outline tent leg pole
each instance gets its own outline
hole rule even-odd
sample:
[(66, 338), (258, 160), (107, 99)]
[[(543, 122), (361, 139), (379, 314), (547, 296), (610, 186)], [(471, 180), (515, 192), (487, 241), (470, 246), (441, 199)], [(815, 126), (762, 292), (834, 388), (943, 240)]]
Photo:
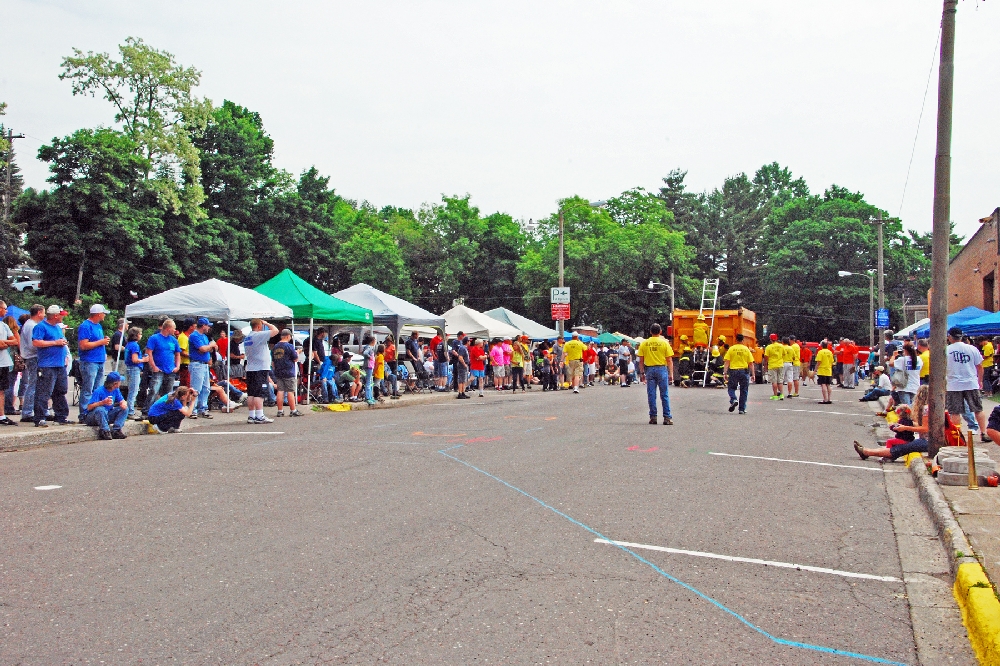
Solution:
[(311, 401), (311, 378), (312, 360), (313, 344), (315, 343), (314, 338), (314, 320), (311, 316), (310, 321), (309, 337), (310, 341), (310, 354), (307, 363), (308, 363), (307, 376), (307, 388), (306, 405), (309, 406)]
[(116, 353), (116, 358), (114, 370), (117, 374), (119, 371), (119, 365), (120, 365), (122, 349), (125, 343), (125, 333), (127, 325), (127, 318), (123, 323), (121, 331), (121, 338), (119, 342), (118, 349)]
[[(290, 408), (293, 411), (297, 410), (298, 402), (298, 365), (297, 361), (293, 365), (293, 384), (295, 388), (292, 401)], [(291, 324), (292, 337), (291, 342), (294, 350), (295, 347), (295, 323), (293, 318)]]

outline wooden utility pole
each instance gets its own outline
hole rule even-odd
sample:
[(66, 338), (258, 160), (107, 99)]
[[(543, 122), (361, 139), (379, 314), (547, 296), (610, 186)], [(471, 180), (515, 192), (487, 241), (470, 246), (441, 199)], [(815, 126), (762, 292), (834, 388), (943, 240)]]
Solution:
[(929, 454), (933, 457), (944, 443), (944, 424), (947, 360), (947, 348), (948, 270), (950, 247), (950, 183), (953, 101), (955, 32), (958, 0), (944, 0), (941, 27), (941, 40), (939, 68), (938, 109), (933, 208), (932, 272), (932, 298), (930, 306), (930, 349), (928, 442)]
[(12, 131), (8, 128), (6, 138), (8, 145), (7, 158), (5, 168), (5, 184), (3, 204), (3, 216), (0, 225), (0, 273), (6, 281), (8, 267), (8, 260), (6, 250), (6, 230), (9, 226), (10, 207), (12, 198), (12, 170), (14, 151), (13, 143), (14, 139), (24, 138), (23, 134), (14, 135)]

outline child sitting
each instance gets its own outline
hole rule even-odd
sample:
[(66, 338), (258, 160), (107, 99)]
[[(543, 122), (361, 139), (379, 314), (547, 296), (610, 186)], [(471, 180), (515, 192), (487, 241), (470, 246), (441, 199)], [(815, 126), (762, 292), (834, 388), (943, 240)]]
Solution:
[(607, 367), (605, 375), (606, 381), (608, 385), (614, 385), (618, 384), (620, 377), (618, 370), (617, 364), (609, 363)]

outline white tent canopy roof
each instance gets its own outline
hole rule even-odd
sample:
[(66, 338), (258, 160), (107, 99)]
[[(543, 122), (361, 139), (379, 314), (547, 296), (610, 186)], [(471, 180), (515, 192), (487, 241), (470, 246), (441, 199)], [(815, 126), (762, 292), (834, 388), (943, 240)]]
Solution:
[(213, 278), (203, 282), (175, 288), (135, 302), (126, 306), (125, 313), (127, 318), (152, 318), (163, 316), (205, 317), (215, 321), (258, 318), (292, 319), (292, 309), (251, 289), (245, 288)]
[(483, 338), (507, 338), (521, 335), (521, 330), (463, 305), (458, 305), (443, 314), (446, 323), (445, 328), (447, 335), (454, 335), (461, 331), (470, 337)]
[(539, 340), (544, 340), (554, 338), (558, 336), (558, 332), (545, 326), (503, 307), (499, 307), (483, 313), (490, 317), (509, 324), (521, 330), (527, 336), (532, 339)]
[(904, 328), (895, 333), (893, 337), (896, 339), (904, 339), (909, 338), (911, 334), (919, 328), (929, 323), (931, 319), (927, 318), (924, 318), (911, 325)]
[(403, 326), (410, 324), (444, 328), (444, 317), (436, 315), (416, 305), (363, 283), (359, 283), (335, 293), (335, 297), (358, 306), (372, 310), (374, 324), (386, 326), (398, 337)]

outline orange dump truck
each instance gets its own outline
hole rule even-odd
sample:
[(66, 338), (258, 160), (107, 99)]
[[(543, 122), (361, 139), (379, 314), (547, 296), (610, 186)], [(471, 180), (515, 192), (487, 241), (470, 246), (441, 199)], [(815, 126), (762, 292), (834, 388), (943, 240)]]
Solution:
[[(726, 340), (730, 345), (734, 343), (736, 333), (742, 333), (745, 338), (744, 343), (751, 348), (756, 344), (756, 317), (755, 312), (742, 308), (735, 310), (715, 310), (714, 321), (710, 311), (706, 311), (706, 318), (705, 323), (710, 327), (711, 333), (710, 343), (717, 341), (720, 335), (725, 336)], [(676, 310), (674, 313), (671, 332), (676, 347), (681, 335), (686, 335), (690, 344), (694, 345), (696, 340), (696, 330), (700, 310)]]

